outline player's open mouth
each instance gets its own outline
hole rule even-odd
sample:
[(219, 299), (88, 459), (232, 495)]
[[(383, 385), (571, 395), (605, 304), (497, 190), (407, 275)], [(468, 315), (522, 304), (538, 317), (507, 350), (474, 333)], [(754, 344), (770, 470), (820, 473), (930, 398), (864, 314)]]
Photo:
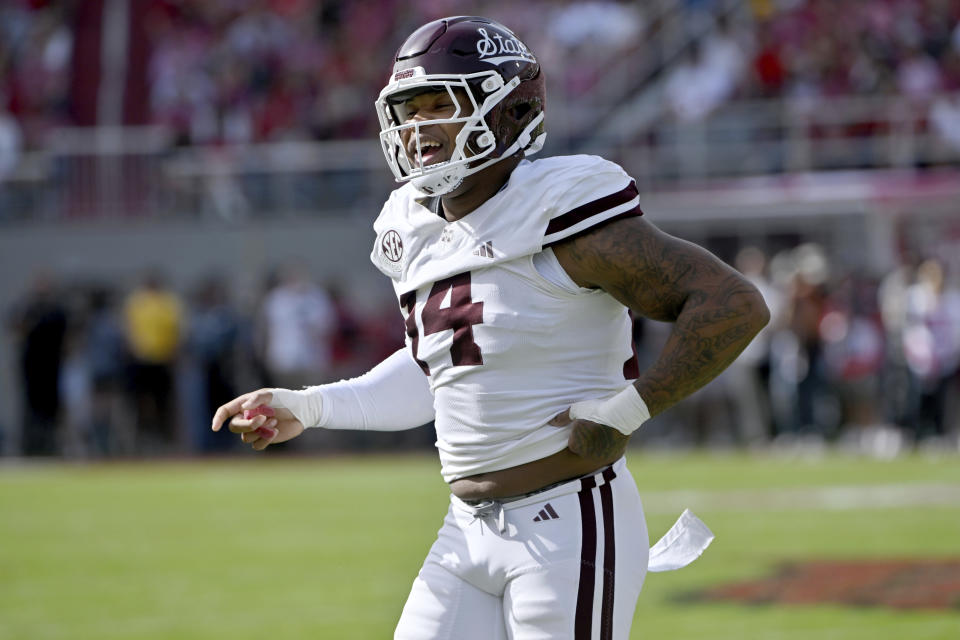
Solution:
[(414, 163), (417, 163), (418, 153), (423, 167), (442, 162), (445, 158), (445, 149), (443, 144), (437, 140), (421, 134), (419, 138), (419, 150), (412, 141), (408, 146), (408, 155)]

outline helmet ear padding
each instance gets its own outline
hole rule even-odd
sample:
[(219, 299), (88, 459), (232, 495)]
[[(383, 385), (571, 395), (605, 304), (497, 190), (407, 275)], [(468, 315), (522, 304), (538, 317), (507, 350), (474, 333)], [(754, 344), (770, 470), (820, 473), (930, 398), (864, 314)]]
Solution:
[(532, 140), (536, 140), (544, 134), (545, 128), (542, 120), (534, 130), (524, 137), (524, 130), (541, 114), (545, 112), (545, 81), (543, 71), (541, 70), (534, 78), (522, 82), (505, 98), (503, 102), (490, 112), (487, 119), (488, 125), (497, 138), (498, 147), (494, 154), (500, 154), (515, 143), (519, 143), (519, 151), (525, 151)]

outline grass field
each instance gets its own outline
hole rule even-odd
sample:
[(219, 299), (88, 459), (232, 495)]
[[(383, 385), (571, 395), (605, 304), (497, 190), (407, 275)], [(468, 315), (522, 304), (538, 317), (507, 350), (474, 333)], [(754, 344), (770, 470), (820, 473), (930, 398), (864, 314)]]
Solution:
[[(281, 639), (288, 638), (361, 639), (390, 637), (410, 584), (442, 520), (447, 497), (434, 456), (303, 459), (253, 455), (234, 461), (89, 465), (25, 465), (0, 462), (0, 639)], [(718, 537), (706, 555), (684, 571), (649, 575), (636, 614), (633, 638), (676, 640), (960, 639), (960, 608), (949, 611), (900, 611), (874, 607), (766, 605), (696, 602), (687, 597), (694, 591), (732, 581), (768, 575), (784, 561), (809, 559), (960, 558), (960, 457), (911, 456), (890, 461), (831, 456), (817, 460), (725, 454), (645, 455), (634, 451), (629, 464), (644, 497), (652, 539), (659, 537), (687, 505), (708, 523)]]

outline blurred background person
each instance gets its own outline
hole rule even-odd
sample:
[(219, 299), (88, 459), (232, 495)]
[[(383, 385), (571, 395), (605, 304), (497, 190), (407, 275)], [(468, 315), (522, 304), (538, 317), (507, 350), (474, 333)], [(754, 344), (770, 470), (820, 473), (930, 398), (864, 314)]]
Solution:
[(835, 402), (827, 381), (820, 331), (820, 325), (825, 312), (826, 296), (825, 288), (829, 275), (829, 265), (822, 248), (814, 244), (804, 244), (781, 256), (781, 278), (787, 281), (788, 290), (784, 299), (783, 320), (779, 330), (771, 338), (771, 394), (775, 406), (776, 436), (779, 444), (822, 447), (833, 433), (837, 419)]
[(855, 451), (872, 454), (881, 457), (890, 457), (900, 452), (904, 441), (899, 429), (887, 423), (883, 408), (876, 400), (880, 392), (880, 382), (885, 360), (884, 332), (876, 294), (876, 284), (860, 274), (851, 274), (835, 285), (829, 296), (826, 310), (820, 324), (820, 332), (828, 378), (838, 398), (840, 415), (840, 442)]
[(175, 414), (176, 405), (174, 379), (184, 332), (184, 309), (179, 297), (167, 288), (158, 270), (150, 270), (139, 284), (126, 298), (123, 311), (126, 338), (131, 358), (128, 379), (135, 418), (138, 446), (142, 452), (170, 453), (183, 447), (181, 428)]
[(935, 442), (947, 435), (947, 410), (951, 392), (955, 390), (957, 370), (960, 365), (960, 293), (953, 287), (948, 288), (943, 266), (939, 260), (927, 259), (916, 268), (914, 283), (906, 289), (906, 320), (903, 330), (903, 349), (910, 376), (910, 387), (914, 391), (907, 415), (907, 425), (916, 440)]
[(10, 318), (10, 327), (20, 348), (18, 355), (22, 409), (20, 444), (21, 454), (29, 456), (49, 456), (60, 453), (58, 437), (58, 422), (61, 416), (60, 388), (67, 324), (67, 312), (60, 300), (62, 292), (52, 274), (43, 272), (36, 274), (29, 288), (12, 311)]
[(331, 373), (331, 342), (337, 328), (337, 311), (328, 294), (314, 282), (308, 268), (300, 261), (289, 263), (281, 268), (277, 283), (267, 294), (263, 302), (261, 320), (263, 329), (265, 362), (271, 386), (294, 389), (329, 381)]
[(185, 344), (186, 368), (183, 377), (186, 383), (182, 386), (187, 424), (190, 428), (190, 441), (194, 448), (204, 453), (225, 451), (233, 447), (233, 441), (207, 429), (209, 418), (219, 406), (236, 396), (236, 380), (240, 366), (242, 319), (231, 303), (229, 285), (222, 276), (216, 274), (202, 278), (192, 297), (188, 337)]
[(89, 302), (84, 349), (90, 372), (91, 381), (92, 405), (91, 445), (95, 455), (129, 456), (134, 454), (135, 433), (130, 411), (123, 401), (130, 356), (118, 307), (117, 292), (108, 284), (96, 284), (89, 290)]
[(733, 264), (760, 292), (770, 311), (771, 321), (746, 348), (728, 370), (726, 380), (734, 407), (734, 419), (736, 426), (738, 442), (749, 447), (756, 447), (768, 443), (773, 433), (773, 423), (769, 398), (770, 358), (770, 338), (782, 319), (783, 299), (767, 275), (767, 259), (763, 252), (755, 247), (749, 246), (739, 251)]

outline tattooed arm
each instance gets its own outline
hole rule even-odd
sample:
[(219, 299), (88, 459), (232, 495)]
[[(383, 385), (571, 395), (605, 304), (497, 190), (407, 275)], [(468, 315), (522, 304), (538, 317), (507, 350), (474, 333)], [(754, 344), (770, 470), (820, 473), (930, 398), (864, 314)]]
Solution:
[[(769, 312), (759, 292), (739, 273), (702, 248), (664, 233), (642, 218), (629, 218), (605, 225), (596, 230), (553, 247), (559, 262), (576, 283), (584, 287), (601, 288), (636, 313), (652, 319), (674, 323), (670, 337), (656, 360), (634, 383), (649, 409), (651, 416), (656, 415), (703, 386), (729, 365), (769, 320)], [(616, 459), (625, 449), (628, 438), (613, 429), (580, 419), (574, 426), (569, 449), (583, 456)]]
[[(768, 311), (758, 291), (741, 275), (698, 246), (667, 235), (639, 217), (617, 221), (554, 247), (559, 262), (573, 279), (582, 287), (601, 288), (637, 313), (653, 319), (674, 323), (673, 331), (658, 359), (634, 383), (653, 416), (659, 413), (708, 382), (728, 366), (768, 320)], [(613, 428), (585, 420), (574, 421), (567, 449), (545, 458), (516, 467), (455, 480), (450, 484), (452, 492), (465, 500), (517, 495), (552, 483), (589, 473), (617, 460), (624, 453), (629, 438)], [(560, 415), (552, 423), (558, 426), (570, 424), (570, 416)]]

